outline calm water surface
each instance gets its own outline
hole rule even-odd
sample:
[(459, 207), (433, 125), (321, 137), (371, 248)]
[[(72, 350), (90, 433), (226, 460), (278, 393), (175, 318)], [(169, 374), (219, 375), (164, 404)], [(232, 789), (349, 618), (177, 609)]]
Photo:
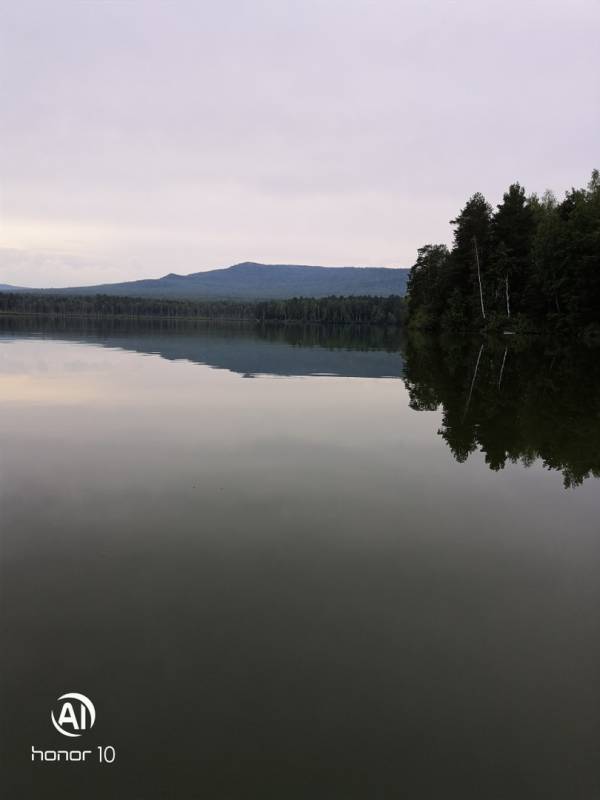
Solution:
[[(69, 325), (3, 320), (0, 331), (1, 784), (5, 798), (215, 799), (414, 798), (589, 800), (600, 796), (600, 382), (598, 352), (545, 343), (402, 340), (394, 333), (75, 323)], [(97, 723), (81, 740), (66, 740), (52, 728), (49, 716), (59, 694), (81, 691), (96, 703)], [(31, 747), (58, 748), (115, 746), (115, 764), (31, 764)]]

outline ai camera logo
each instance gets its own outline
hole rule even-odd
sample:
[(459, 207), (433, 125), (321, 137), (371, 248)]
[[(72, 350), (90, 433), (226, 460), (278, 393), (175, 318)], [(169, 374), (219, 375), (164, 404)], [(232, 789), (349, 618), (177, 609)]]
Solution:
[(95, 722), (96, 714), (94, 705), (91, 700), (84, 695), (79, 693), (72, 692), (61, 695), (58, 700), (61, 705), (57, 719), (53, 709), (51, 712), (51, 719), (54, 726), (62, 735), (69, 737), (79, 737), (88, 730), (92, 728)]
[[(50, 714), (52, 723), (55, 729), (65, 737), (80, 737), (94, 726), (96, 718), (96, 713), (94, 705), (88, 697), (80, 693), (71, 692), (61, 695), (57, 700), (57, 707), (52, 710)], [(112, 745), (98, 744), (94, 749), (64, 749), (67, 743), (63, 743), (63, 749), (47, 749), (42, 746), (31, 745), (31, 761), (35, 763), (49, 763), (60, 762), (67, 764), (78, 762), (90, 763), (94, 761), (103, 765), (112, 765), (116, 759), (116, 748)]]

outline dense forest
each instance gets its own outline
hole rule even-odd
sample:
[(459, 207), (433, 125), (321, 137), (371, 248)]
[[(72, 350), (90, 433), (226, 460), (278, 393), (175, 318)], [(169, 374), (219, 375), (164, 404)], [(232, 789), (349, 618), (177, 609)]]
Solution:
[(14, 293), (0, 293), (0, 313), (9, 314), (45, 315), (56, 317), (68, 316), (107, 317), (116, 317), (209, 319), (245, 320), (255, 318), (255, 304), (248, 302), (209, 300), (205, 301), (193, 301), (124, 297), (99, 294), (86, 296), (82, 295), (55, 295), (43, 293)]
[(256, 303), (256, 318), (260, 321), (298, 322), (336, 324), (371, 324), (398, 325), (403, 322), (405, 311), (405, 300), (397, 295), (383, 297), (361, 296), (312, 298), (293, 298), (286, 300), (270, 300)]
[(590, 337), (600, 338), (600, 174), (595, 169), (586, 188), (569, 190), (560, 203), (550, 191), (541, 197), (527, 194), (518, 183), (511, 185), (495, 211), (480, 193), (473, 195), (451, 224), (455, 228), (451, 250), (442, 244), (428, 244), (420, 249), (408, 281), (408, 316), (411, 327), (454, 331), (493, 330), (507, 327), (511, 330), (585, 330)]
[(441, 407), (442, 421), (439, 432), (458, 462), (464, 462), (480, 448), (490, 469), (498, 472), (508, 463), (520, 463), (527, 466), (540, 459), (547, 469), (561, 471), (565, 487), (577, 487), (588, 477), (600, 478), (600, 427), (598, 423), (600, 404), (600, 362), (594, 349), (556, 337), (512, 337), (503, 341), (496, 337), (475, 340), (467, 336), (431, 336), (415, 333), (408, 337), (405, 355), (405, 380), (413, 410), (434, 411)]
[(288, 322), (361, 325), (366, 324), (399, 325), (403, 320), (405, 308), (404, 299), (398, 296), (380, 297), (365, 296), (310, 298), (293, 298), (286, 300), (249, 301), (221, 300), (190, 301), (180, 300), (162, 300), (104, 295), (80, 296), (27, 293), (0, 293), (0, 314), (40, 314), (57, 317), (66, 316), (158, 318), (169, 319), (195, 319), (264, 322)]

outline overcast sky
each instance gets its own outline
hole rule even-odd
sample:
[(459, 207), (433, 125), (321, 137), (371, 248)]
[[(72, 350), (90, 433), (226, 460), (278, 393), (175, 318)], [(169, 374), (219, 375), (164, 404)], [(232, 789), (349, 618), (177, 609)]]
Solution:
[(409, 266), (422, 243), (450, 240), (449, 222), (471, 193), (480, 190), (496, 205), (508, 183), (519, 179), (530, 192), (585, 184), (593, 167), (600, 164), (600, 0), (408, 0), (195, 0), (105, 0), (1, 0), (0, 95), (2, 118), (0, 137), (0, 282), (27, 285), (72, 285), (197, 271), (244, 261), (338, 265)]

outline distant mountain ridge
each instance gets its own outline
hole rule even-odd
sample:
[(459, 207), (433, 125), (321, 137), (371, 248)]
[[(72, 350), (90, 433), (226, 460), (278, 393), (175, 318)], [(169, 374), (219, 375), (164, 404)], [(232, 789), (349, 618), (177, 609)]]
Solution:
[(184, 275), (172, 273), (156, 279), (146, 279), (117, 283), (53, 289), (31, 289), (0, 284), (0, 291), (29, 292), (42, 292), (55, 295), (65, 294), (72, 295), (101, 294), (172, 299), (281, 299), (295, 296), (320, 297), (331, 295), (347, 295), (387, 296), (392, 294), (405, 295), (409, 269), (403, 268), (353, 267), (332, 267), (293, 265), (268, 265), (252, 262), (244, 262), (229, 267)]

